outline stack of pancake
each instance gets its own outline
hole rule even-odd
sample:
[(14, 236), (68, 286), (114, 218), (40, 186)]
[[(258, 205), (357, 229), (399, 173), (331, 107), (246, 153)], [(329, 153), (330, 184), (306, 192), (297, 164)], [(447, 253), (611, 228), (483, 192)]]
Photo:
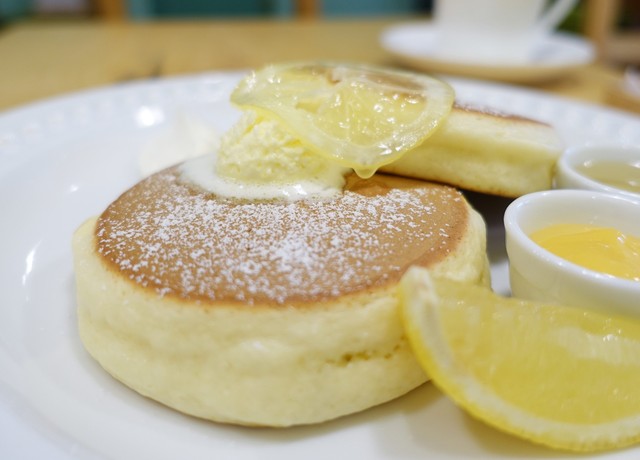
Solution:
[(512, 197), (550, 187), (552, 169), (561, 148), (555, 131), (544, 123), (458, 106), (433, 138), (384, 170), (394, 175), (378, 174), (366, 181), (349, 175), (343, 193), (334, 199), (289, 201), (230, 199), (216, 196), (189, 182), (175, 166), (145, 179), (121, 195), (98, 217), (88, 220), (76, 231), (73, 241), (77, 287), (79, 331), (87, 350), (109, 373), (138, 392), (188, 414), (216, 421), (247, 425), (280, 426), (315, 423), (350, 414), (399, 397), (427, 380), (404, 338), (395, 286), (411, 265), (425, 266), (437, 274), (475, 283), (489, 283), (485, 225), (480, 215), (473, 210), (457, 187)]

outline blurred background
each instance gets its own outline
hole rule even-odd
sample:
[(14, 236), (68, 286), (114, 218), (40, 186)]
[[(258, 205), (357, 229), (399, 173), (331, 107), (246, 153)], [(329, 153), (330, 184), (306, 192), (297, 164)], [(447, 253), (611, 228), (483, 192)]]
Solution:
[[(0, 0), (0, 33), (13, 23), (24, 21), (126, 20), (131, 21), (172, 20), (271, 18), (275, 20), (298, 18), (312, 19), (317, 17), (332, 18), (429, 16), (433, 0), (207, 0)], [(561, 30), (584, 35), (593, 40), (599, 49), (599, 54), (612, 62), (629, 63), (640, 63), (640, 0), (582, 0), (560, 27)]]
[(302, 8), (306, 14), (321, 14), (328, 17), (345, 16), (363, 16), (402, 15), (429, 12), (431, 8), (431, 0), (333, 0), (299, 2), (289, 0), (126, 0), (1, 0), (2, 7), (0, 11), (4, 23), (19, 19), (53, 16), (66, 16), (78, 18), (111, 17), (125, 16), (133, 20), (188, 18), (192, 19), (217, 17), (234, 18), (259, 17), (288, 18), (299, 14)]
[[(0, 32), (16, 22), (29, 21), (127, 20), (132, 21), (167, 20), (228, 19), (267, 18), (282, 20), (301, 17), (309, 19), (318, 18), (391, 17), (426, 16), (430, 14), (433, 0), (229, 0), (0, 0)], [(640, 63), (640, 0), (582, 0), (561, 26), (561, 30), (585, 35), (594, 41), (598, 49), (600, 57), (611, 62), (630, 63)]]
[[(140, 79), (189, 74), (213, 70), (254, 68), (268, 62), (299, 59), (354, 60), (385, 65), (396, 64), (379, 45), (379, 35), (394, 23), (428, 19), (434, 6), (431, 0), (0, 0), (0, 110), (42, 98), (86, 88)], [(635, 70), (640, 61), (640, 0), (581, 0), (560, 26), (561, 31), (576, 34), (591, 41), (596, 51), (597, 64), (568, 74), (564, 78), (537, 85), (541, 89), (596, 102), (609, 102), (609, 88), (619, 88), (625, 69)], [(624, 93), (616, 103), (626, 104), (628, 94)]]

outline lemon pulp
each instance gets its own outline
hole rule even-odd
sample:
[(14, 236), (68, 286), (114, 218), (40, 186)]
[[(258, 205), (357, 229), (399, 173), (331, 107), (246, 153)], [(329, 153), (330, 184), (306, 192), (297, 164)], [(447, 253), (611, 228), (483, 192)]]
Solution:
[(375, 67), (346, 64), (305, 62), (268, 66), (245, 78), (232, 93), (231, 101), (242, 108), (251, 108), (260, 112), (264, 116), (278, 118), (291, 133), (310, 149), (356, 171), (362, 177), (370, 177), (378, 168), (399, 158), (407, 151), (418, 145), (434, 132), (450, 112), (454, 98), (453, 89), (443, 81), (425, 75)]
[(611, 317), (577, 308), (548, 305), (498, 296), (486, 288), (431, 278), (423, 268), (409, 270), (401, 282), (401, 308), (407, 335), (418, 359), (433, 382), (469, 413), (497, 428), (535, 442), (559, 449), (577, 451), (594, 451), (618, 448), (640, 441), (640, 322), (621, 317)]

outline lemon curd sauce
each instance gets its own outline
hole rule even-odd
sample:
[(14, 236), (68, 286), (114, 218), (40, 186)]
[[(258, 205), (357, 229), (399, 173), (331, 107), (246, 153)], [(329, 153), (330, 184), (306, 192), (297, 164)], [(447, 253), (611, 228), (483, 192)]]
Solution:
[(529, 236), (532, 240), (545, 249), (564, 259), (588, 269), (604, 273), (621, 278), (640, 282), (640, 237), (626, 234), (614, 228), (602, 227), (580, 224), (556, 224), (534, 232)]
[(586, 176), (594, 180), (616, 188), (636, 193), (640, 193), (640, 159), (633, 161), (593, 160), (584, 161), (576, 166), (577, 171)]

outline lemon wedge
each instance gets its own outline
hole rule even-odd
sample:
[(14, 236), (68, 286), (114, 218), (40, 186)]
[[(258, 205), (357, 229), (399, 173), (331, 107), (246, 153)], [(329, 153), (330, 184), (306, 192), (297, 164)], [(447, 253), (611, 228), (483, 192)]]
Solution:
[(401, 309), (407, 336), (419, 361), (437, 386), (470, 414), (501, 430), (556, 449), (587, 452), (620, 448), (640, 441), (640, 321), (621, 317), (612, 317), (581, 309), (543, 304), (502, 297), (483, 287), (430, 277), (425, 269), (414, 268), (408, 271), (401, 283)]
[(454, 99), (454, 91), (447, 83), (426, 75), (370, 66), (333, 63), (303, 62), (268, 66), (248, 76), (232, 91), (231, 102), (242, 108), (250, 108), (260, 112), (264, 116), (279, 119), (307, 148), (354, 170), (362, 177), (370, 177), (378, 168), (399, 158), (407, 151), (420, 144), (437, 128), (450, 112)]

